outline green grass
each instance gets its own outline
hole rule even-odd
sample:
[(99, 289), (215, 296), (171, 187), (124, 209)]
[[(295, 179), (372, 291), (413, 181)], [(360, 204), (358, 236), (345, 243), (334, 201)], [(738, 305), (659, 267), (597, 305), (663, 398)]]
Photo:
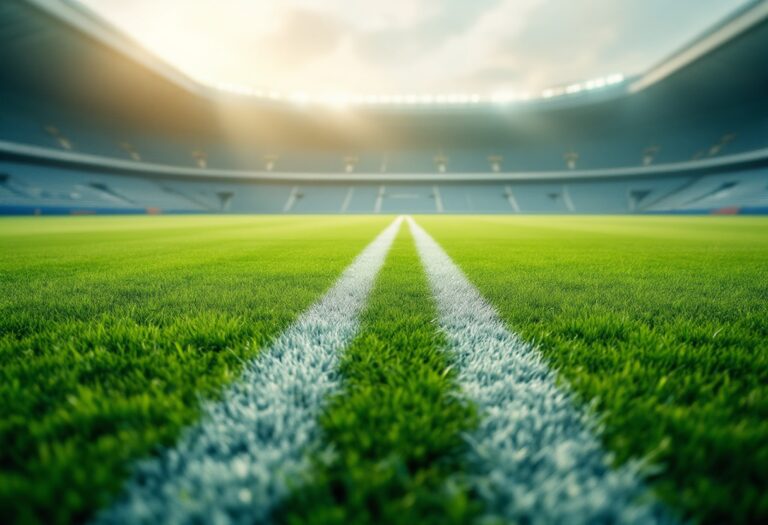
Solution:
[[(341, 271), (392, 218), (348, 217), (126, 217), (0, 219), (0, 517), (10, 523), (65, 523), (82, 520), (115, 495), (132, 461), (174, 441), (182, 429), (198, 417), (200, 399), (215, 398), (246, 362), (328, 288)], [(768, 220), (759, 218), (581, 217), (426, 217), (417, 219), (437, 239), (499, 311), (512, 330), (537, 343), (550, 363), (605, 422), (604, 442), (620, 460), (647, 456), (660, 470), (650, 477), (657, 494), (687, 517), (706, 523), (768, 522)], [(462, 433), (474, 427), (478, 415), (457, 397), (453, 370), (436, 327), (434, 306), (408, 231), (404, 227), (377, 282), (358, 337), (342, 357), (343, 388), (329, 403), (320, 422), (332, 454), (326, 449), (315, 454), (311, 481), (286, 502), (279, 517), (285, 522), (468, 522), (482, 512), (462, 484)]]
[(64, 523), (82, 520), (110, 499), (122, 482), (130, 462), (174, 441), (181, 429), (197, 418), (200, 399), (215, 397), (224, 385), (236, 377), (242, 365), (328, 288), (346, 265), (392, 219), (384, 218), (178, 217), (2, 219), (0, 225), (0, 513), (6, 523)]
[(620, 462), (634, 456), (647, 457), (662, 470), (651, 479), (658, 494), (686, 516), (705, 523), (768, 522), (768, 220), (761, 218), (571, 217), (422, 217), (418, 221), (437, 239), (502, 315), (511, 329), (538, 343), (546, 357), (586, 403), (593, 400), (606, 425), (604, 440)]
[(470, 498), (456, 474), (461, 472), (464, 447), (461, 433), (471, 430), (476, 423), (475, 410), (459, 399), (452, 369), (443, 351), (444, 341), (437, 331), (435, 307), (408, 228), (404, 226), (378, 279), (363, 320), (361, 333), (343, 355), (341, 369), (344, 380), (342, 391), (331, 400), (320, 421), (327, 442), (332, 448), (315, 453), (312, 479), (307, 486), (299, 486), (280, 512), (280, 521), (293, 524), (310, 523), (324, 524), (369, 523), (429, 524), (466, 523), (478, 512), (478, 503)]

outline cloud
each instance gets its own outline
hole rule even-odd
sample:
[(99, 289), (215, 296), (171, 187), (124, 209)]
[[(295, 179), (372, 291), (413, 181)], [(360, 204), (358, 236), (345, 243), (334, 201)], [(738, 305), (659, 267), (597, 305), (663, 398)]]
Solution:
[(351, 27), (355, 27), (360, 31), (367, 32), (388, 29), (397, 29), (411, 27), (426, 19), (435, 16), (441, 9), (445, 2), (440, 0), (379, 0), (373, 1), (353, 0), (272, 0), (272, 2), (283, 6), (287, 9), (304, 10), (331, 13), (337, 18), (345, 20)]
[(251, 47), (252, 53), (268, 56), (273, 68), (287, 72), (305, 66), (321, 57), (329, 56), (337, 49), (344, 37), (346, 30), (346, 24), (337, 18), (321, 12), (308, 10), (290, 9), (281, 13), (279, 25), (275, 31), (258, 39), (255, 45)]
[(617, 72), (632, 74), (645, 69), (747, 0), (448, 0), (130, 0), (82, 0), (188, 74), (207, 80), (289, 90), (371, 92), (382, 93), (475, 91), (490, 92), (500, 89), (533, 90)]
[(616, 72), (631, 74), (642, 72), (740, 5), (746, 0), (683, 0), (673, 3), (662, 0), (623, 1), (603, 0), (504, 0), (491, 7), (462, 33), (456, 34), (430, 55), (430, 62), (419, 66), (420, 73), (454, 89), (486, 92), (502, 89), (535, 92), (550, 86), (584, 80)]
[(498, 4), (500, 0), (475, 0), (471, 2), (464, 0), (444, 0), (439, 10), (432, 11), (430, 16), (414, 19), (407, 25), (382, 27), (375, 31), (361, 32), (356, 36), (355, 46), (361, 58), (385, 66), (401, 66), (416, 62), (425, 58), (429, 60), (428, 55), (441, 47), (455, 35), (463, 32), (474, 25), (489, 9)]

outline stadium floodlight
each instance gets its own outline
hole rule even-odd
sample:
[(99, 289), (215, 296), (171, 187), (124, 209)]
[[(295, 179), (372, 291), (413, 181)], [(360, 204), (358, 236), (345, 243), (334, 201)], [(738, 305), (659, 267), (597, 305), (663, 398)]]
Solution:
[[(385, 95), (377, 94), (339, 94), (313, 95), (304, 91), (297, 91), (286, 95), (277, 90), (264, 90), (238, 84), (222, 83), (211, 83), (216, 89), (236, 94), (274, 100), (286, 100), (301, 106), (316, 103), (337, 107), (362, 104), (367, 105), (397, 104), (414, 105), (444, 104), (453, 105), (491, 103), (503, 105), (521, 101), (528, 101), (535, 97), (528, 92), (498, 91), (486, 96), (476, 93), (458, 93), (420, 94), (410, 93)], [(539, 93), (540, 98), (547, 99), (564, 95), (572, 95), (621, 83), (627, 77), (617, 73), (563, 86), (546, 89)]]
[(503, 92), (498, 92), (494, 93), (491, 97), (491, 101), (498, 104), (506, 104), (512, 102), (514, 99), (514, 94), (510, 92), (506, 92), (502, 91)]
[(224, 84), (217, 84), (217, 89), (235, 94), (246, 96), (253, 95), (253, 91), (250, 87), (238, 84), (222, 83)]
[(565, 90), (566, 94), (574, 94), (578, 93), (582, 91), (583, 87), (581, 84), (577, 83), (578, 84), (574, 84), (567, 86)]
[(297, 92), (290, 95), (290, 100), (294, 103), (301, 106), (308, 104), (312, 101), (311, 97), (305, 92)]
[(347, 107), (352, 103), (352, 99), (349, 95), (342, 93), (338, 93), (330, 96), (328, 100), (331, 106), (338, 109), (343, 109)]

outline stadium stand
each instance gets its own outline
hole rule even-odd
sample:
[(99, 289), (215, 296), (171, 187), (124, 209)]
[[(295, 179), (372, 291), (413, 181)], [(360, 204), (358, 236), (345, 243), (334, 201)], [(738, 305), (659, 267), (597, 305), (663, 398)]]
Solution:
[(0, 213), (636, 213), (768, 213), (768, 71), (764, 66), (768, 44), (768, 9), (763, 1), (751, 4), (644, 74), (603, 90), (503, 106), (495, 104), (354, 107), (344, 112), (220, 93), (195, 83), (148, 54), (109, 25), (73, 4), (51, 0), (10, 0), (0, 4), (0, 173)]

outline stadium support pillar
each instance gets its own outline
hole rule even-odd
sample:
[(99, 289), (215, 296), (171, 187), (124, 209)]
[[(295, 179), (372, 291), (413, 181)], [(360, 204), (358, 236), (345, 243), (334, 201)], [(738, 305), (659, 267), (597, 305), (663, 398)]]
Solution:
[(299, 194), (299, 186), (293, 186), (293, 187), (285, 204), (283, 209), (283, 213), (290, 213), (296, 202), (298, 198)]
[(515, 213), (520, 213), (520, 209), (512, 190), (511, 186), (507, 185), (505, 188), (505, 196), (512, 209)]
[(444, 208), (443, 203), (439, 189), (438, 185), (433, 185), (433, 195), (435, 202), (435, 211), (438, 213), (444, 213)]
[(374, 213), (381, 213), (381, 212), (383, 201), (385, 194), (385, 185), (380, 185), (379, 190), (375, 203), (374, 209)]
[(567, 185), (563, 185), (562, 190), (562, 198), (567, 210), (570, 212), (575, 212), (575, 207), (569, 192)]
[(341, 206), (340, 211), (342, 214), (346, 213), (349, 207), (352, 198), (354, 193), (354, 187), (350, 186)]

